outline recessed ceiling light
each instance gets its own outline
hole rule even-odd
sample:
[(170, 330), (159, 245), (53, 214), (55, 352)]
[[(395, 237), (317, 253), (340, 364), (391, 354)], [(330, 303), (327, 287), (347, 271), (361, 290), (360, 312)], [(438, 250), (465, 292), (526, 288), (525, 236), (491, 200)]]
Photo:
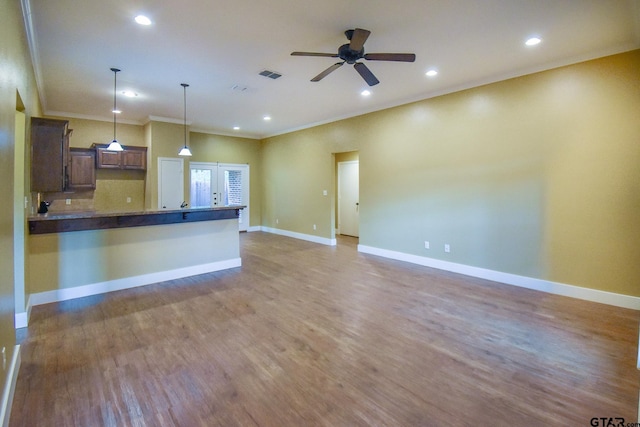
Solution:
[(147, 16), (141, 15), (139, 15), (134, 18), (135, 20), (138, 24), (146, 26), (151, 25), (152, 22), (151, 21)]
[(240, 127), (239, 126), (235, 126), (234, 125), (233, 130), (240, 130)]
[(540, 43), (541, 43), (542, 40), (538, 37), (532, 37), (528, 39), (527, 39), (525, 43), (528, 46), (534, 46)]
[(272, 120), (271, 119), (271, 117), (269, 116), (265, 116), (264, 115), (263, 120), (268, 121)]
[(122, 94), (127, 97), (137, 97), (138, 95), (138, 94), (132, 91), (123, 91)]
[(434, 69), (430, 69), (424, 74), (429, 77), (435, 77), (438, 73), (438, 71)]
[(367, 96), (371, 95), (371, 92), (370, 91), (365, 89), (365, 91), (364, 89), (361, 93), (361, 95), (366, 97)]

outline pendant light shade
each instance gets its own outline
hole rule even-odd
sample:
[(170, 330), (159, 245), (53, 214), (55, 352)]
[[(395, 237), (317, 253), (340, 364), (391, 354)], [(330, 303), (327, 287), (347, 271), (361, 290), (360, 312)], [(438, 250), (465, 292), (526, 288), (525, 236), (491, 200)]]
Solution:
[(190, 150), (187, 145), (187, 136), (186, 113), (187, 109), (186, 102), (186, 89), (189, 85), (185, 83), (182, 83), (181, 86), (183, 87), (184, 97), (184, 145), (181, 149), (178, 154), (180, 156), (192, 156), (192, 154)]
[(107, 150), (112, 151), (123, 151), (122, 147), (116, 138), (116, 116), (117, 112), (116, 103), (116, 95), (117, 91), (116, 80), (117, 72), (122, 71), (116, 68), (110, 68), (114, 73), (114, 94), (113, 117), (113, 139), (107, 148)]

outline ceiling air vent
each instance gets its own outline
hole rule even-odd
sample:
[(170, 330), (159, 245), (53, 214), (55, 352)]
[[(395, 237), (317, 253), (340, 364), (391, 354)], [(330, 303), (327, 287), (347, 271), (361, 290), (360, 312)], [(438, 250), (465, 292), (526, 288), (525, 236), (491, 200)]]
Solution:
[(276, 79), (282, 76), (282, 74), (272, 71), (266, 70), (264, 70), (258, 74), (272, 79)]

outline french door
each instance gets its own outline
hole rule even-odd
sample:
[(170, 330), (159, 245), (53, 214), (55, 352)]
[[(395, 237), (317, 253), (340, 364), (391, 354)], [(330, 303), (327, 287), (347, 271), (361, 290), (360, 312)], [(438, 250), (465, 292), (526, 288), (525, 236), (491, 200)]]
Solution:
[(233, 164), (190, 162), (190, 199), (192, 208), (243, 205), (247, 206), (240, 211), (239, 224), (239, 231), (247, 231), (249, 224), (249, 165), (243, 164)]

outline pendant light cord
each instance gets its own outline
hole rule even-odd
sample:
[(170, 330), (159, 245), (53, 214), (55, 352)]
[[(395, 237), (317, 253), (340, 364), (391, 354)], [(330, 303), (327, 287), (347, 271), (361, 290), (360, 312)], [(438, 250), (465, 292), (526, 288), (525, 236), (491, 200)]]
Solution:
[(112, 69), (110, 70), (114, 72), (114, 103), (113, 110), (114, 122), (113, 126), (114, 128), (113, 133), (114, 135), (113, 140), (116, 141), (116, 110), (117, 112), (116, 106), (116, 102), (117, 82), (117, 74), (120, 70), (116, 68), (110, 68)]
[(186, 93), (186, 89), (189, 85), (185, 83), (182, 83), (181, 86), (183, 86), (183, 90), (184, 110), (184, 122), (183, 120), (184, 127), (183, 125), (184, 131), (184, 146), (187, 147), (187, 133), (186, 122), (187, 108)]

